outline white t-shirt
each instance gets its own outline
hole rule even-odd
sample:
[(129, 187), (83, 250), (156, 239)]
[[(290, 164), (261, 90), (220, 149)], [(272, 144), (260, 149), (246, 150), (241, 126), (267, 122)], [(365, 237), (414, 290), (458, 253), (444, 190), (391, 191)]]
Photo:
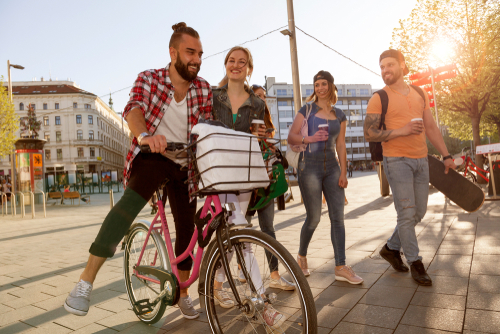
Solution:
[[(175, 98), (172, 99), (169, 107), (163, 112), (165, 113), (160, 123), (155, 132), (155, 135), (164, 135), (168, 143), (173, 142), (178, 142), (187, 143), (188, 119), (188, 112), (187, 107), (186, 97), (181, 101), (176, 103)], [(180, 159), (175, 157), (178, 151), (166, 151), (163, 155), (178, 164), (183, 165), (187, 163), (187, 154), (184, 153)]]
[(6, 183), (4, 184), (3, 185), (3, 192), (6, 193), (10, 193), (11, 191), (10, 187), (7, 186), (11, 184), (10, 183)]

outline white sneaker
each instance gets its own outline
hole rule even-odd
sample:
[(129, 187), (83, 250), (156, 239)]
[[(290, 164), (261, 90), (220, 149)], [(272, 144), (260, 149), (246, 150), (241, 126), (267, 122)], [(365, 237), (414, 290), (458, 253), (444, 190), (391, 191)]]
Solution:
[(90, 300), (90, 296), (93, 286), (91, 283), (84, 281), (80, 279), (68, 296), (64, 304), (64, 308), (70, 313), (80, 316), (84, 316), (88, 314)]
[(241, 269), (238, 269), (238, 279), (241, 283), (245, 283), (247, 282), (243, 272)]
[(217, 290), (214, 294), (214, 299), (215, 305), (219, 305), (223, 308), (227, 309), (231, 308), (235, 305), (234, 301), (230, 298), (227, 292), (223, 287), (221, 290)]
[(272, 288), (275, 288), (289, 291), (291, 290), (295, 290), (296, 287), (294, 283), (288, 281), (282, 277), (281, 276), (278, 280), (270, 279), (270, 285), (268, 285)]

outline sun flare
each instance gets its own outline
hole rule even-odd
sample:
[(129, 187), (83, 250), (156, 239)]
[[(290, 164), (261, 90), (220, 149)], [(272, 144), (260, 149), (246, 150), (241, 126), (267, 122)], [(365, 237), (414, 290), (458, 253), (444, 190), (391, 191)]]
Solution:
[(432, 44), (429, 61), (431, 66), (434, 67), (443, 65), (447, 64), (451, 62), (454, 56), (454, 48), (453, 44), (448, 41), (444, 40), (437, 40)]

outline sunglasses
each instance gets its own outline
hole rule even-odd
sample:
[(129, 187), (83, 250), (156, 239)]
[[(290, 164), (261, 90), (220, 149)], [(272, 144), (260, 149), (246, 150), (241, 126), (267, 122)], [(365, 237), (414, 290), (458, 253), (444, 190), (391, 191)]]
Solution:
[(263, 89), (266, 93), (266, 89), (263, 87), (259, 85), (255, 84), (253, 84), (252, 87), (254, 89)]

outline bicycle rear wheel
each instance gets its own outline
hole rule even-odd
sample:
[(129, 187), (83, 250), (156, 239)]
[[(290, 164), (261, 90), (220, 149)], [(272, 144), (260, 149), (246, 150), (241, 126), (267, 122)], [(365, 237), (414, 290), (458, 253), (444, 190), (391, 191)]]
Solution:
[[(216, 290), (214, 284), (217, 269), (222, 268), (221, 255), (214, 240), (206, 253), (207, 268), (205, 280), (205, 302), (209, 323), (213, 333), (317, 333), (317, 317), (314, 301), (309, 285), (297, 263), (286, 249), (278, 241), (259, 231), (244, 229), (230, 232), (230, 237), (233, 247), (238, 247), (252, 249), (257, 266), (253, 262), (246, 265), (250, 277), (255, 277), (250, 268), (257, 268), (263, 284), (263, 289), (268, 296), (275, 293), (276, 300), (271, 302), (272, 307), (286, 317), (285, 321), (273, 328), (265, 322), (263, 305), (251, 300), (258, 296), (250, 290), (249, 282), (241, 283), (239, 279), (238, 264), (237, 257), (234, 251), (230, 263), (231, 277), (226, 278), (232, 280), (236, 286), (241, 299), (245, 301), (246, 307), (240, 309), (235, 306), (229, 309), (222, 308), (214, 302), (214, 294)], [(280, 276), (295, 284), (295, 290), (287, 291), (270, 287), (271, 280), (269, 266), (266, 255), (266, 251), (277, 258)], [(223, 286), (236, 306), (236, 301), (227, 281)], [(259, 289), (254, 279), (253, 284), (258, 291)]]
[[(145, 280), (137, 277), (133, 268), (138, 264), (138, 260), (144, 246), (144, 252), (139, 265), (144, 266), (151, 266), (171, 271), (165, 247), (163, 246), (161, 236), (153, 230), (145, 246), (145, 242), (149, 227), (147, 224), (140, 222), (133, 226), (127, 238), (124, 254), (124, 273), (126, 289), (130, 303), (133, 309), (136, 302), (145, 299), (154, 299), (160, 294), (160, 284)], [(152, 311), (143, 315), (136, 314), (139, 319), (144, 322), (150, 324), (156, 323), (163, 315), (167, 305), (161, 301), (156, 304)]]

